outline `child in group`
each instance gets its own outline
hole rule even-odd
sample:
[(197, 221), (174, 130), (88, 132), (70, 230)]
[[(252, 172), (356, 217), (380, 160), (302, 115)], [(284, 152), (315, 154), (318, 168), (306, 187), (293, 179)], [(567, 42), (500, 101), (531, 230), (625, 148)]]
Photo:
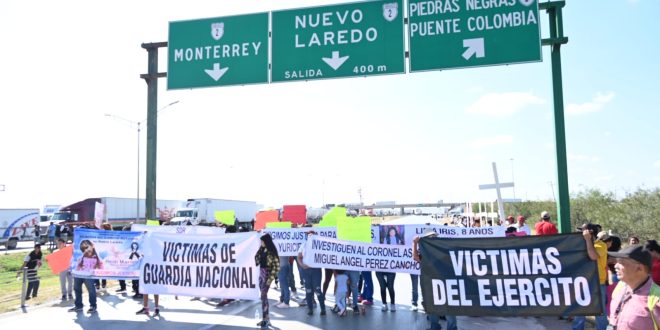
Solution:
[(337, 284), (336, 295), (336, 301), (338, 309), (338, 315), (341, 317), (346, 316), (347, 314), (346, 298), (348, 290), (348, 276), (345, 270), (336, 270), (335, 275), (335, 280)]
[(80, 249), (83, 253), (83, 255), (79, 262), (77, 266), (77, 270), (89, 271), (90, 272), (95, 269), (102, 269), (102, 263), (94, 247), (93, 243), (89, 240), (83, 240), (80, 244)]

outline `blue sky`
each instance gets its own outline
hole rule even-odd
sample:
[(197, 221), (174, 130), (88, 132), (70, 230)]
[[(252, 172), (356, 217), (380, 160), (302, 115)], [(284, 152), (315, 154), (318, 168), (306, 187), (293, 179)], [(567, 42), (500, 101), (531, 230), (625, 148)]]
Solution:
[[(266, 206), (301, 203), (311, 205), (359, 201), (359, 188), (366, 203), (388, 200), (407, 202), (495, 200), (495, 191), (478, 191), (478, 185), (493, 182), (491, 162), (497, 162), (501, 181), (510, 181), (514, 175), (516, 198), (549, 200), (556, 185), (550, 55), (548, 47), (543, 47), (543, 62), (536, 63), (373, 77), (172, 91), (165, 90), (166, 80), (159, 80), (159, 108), (178, 99), (179, 103), (159, 112), (157, 197), (165, 199), (204, 197), (254, 200)], [(140, 43), (167, 41), (168, 22), (339, 3), (343, 1), (167, 1), (63, 2), (6, 0), (0, 13), (0, 34), (6, 46), (0, 56), (2, 107), (0, 114), (0, 183), (6, 187), (0, 194), (0, 207), (41, 207), (45, 204), (69, 204), (85, 198), (105, 196), (136, 197), (136, 130), (124, 122), (106, 117), (106, 113), (135, 121), (146, 119), (146, 85), (138, 76), (147, 71), (147, 56)], [(648, 188), (660, 185), (659, 112), (657, 99), (660, 75), (657, 14), (660, 10), (660, 2), (648, 0), (569, 0), (564, 10), (564, 30), (570, 42), (561, 48), (562, 58), (570, 191), (574, 193), (591, 187), (616, 192), (620, 196), (641, 186)], [(144, 199), (146, 129), (141, 134), (141, 195)], [(542, 37), (548, 37), (547, 14), (542, 13)], [(160, 71), (166, 71), (167, 53), (160, 51)], [(514, 197), (512, 189), (503, 191), (504, 198)]]

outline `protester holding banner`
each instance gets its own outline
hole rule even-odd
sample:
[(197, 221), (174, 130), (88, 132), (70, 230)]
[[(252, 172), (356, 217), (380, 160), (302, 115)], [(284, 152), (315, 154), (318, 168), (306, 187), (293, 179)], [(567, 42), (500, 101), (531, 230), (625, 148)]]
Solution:
[[(388, 311), (387, 300), (387, 292), (389, 292), (390, 298), (390, 306), (389, 310), (395, 313), (396, 309), (395, 300), (394, 286), (394, 282), (396, 277), (396, 273), (390, 272), (376, 272), (376, 276), (379, 283), (380, 287), (381, 298), (383, 303), (382, 311)], [(384, 244), (391, 245), (402, 245), (403, 241), (399, 235), (397, 230), (395, 226), (390, 226), (387, 230), (387, 235), (382, 240)]]
[[(64, 301), (68, 298), (69, 300), (73, 299), (73, 277), (70, 270), (66, 269), (59, 273), (59, 278), (62, 296), (60, 300)], [(61, 250), (66, 247), (65, 239), (59, 238), (57, 240), (58, 250)]]
[[(420, 236), (416, 236), (413, 238), (412, 249), (412, 254), (414, 260), (421, 263), (422, 256), (421, 249), (418, 245), (419, 244)], [(427, 330), (441, 330), (442, 328), (439, 322), (440, 318), (439, 315), (433, 314), (428, 314), (427, 317), (430, 322), (431, 327)], [(456, 316), (450, 315), (445, 315), (448, 330), (458, 330)], [(421, 237), (438, 237), (437, 233), (431, 230), (427, 230)], [(422, 304), (425, 304), (425, 301), (422, 301)], [(425, 307), (425, 310), (431, 310)]]
[(255, 256), (256, 266), (260, 268), (259, 281), (259, 285), (261, 294), (262, 310), (262, 321), (257, 324), (257, 326), (268, 327), (270, 323), (269, 318), (269, 306), (267, 294), (271, 284), (277, 276), (280, 269), (278, 252), (273, 242), (270, 234), (265, 234), (260, 238), (261, 242), (261, 246)]
[(620, 281), (613, 293), (609, 322), (614, 330), (660, 329), (660, 287), (653, 282), (650, 275), (650, 270), (652, 266), (652, 257), (650, 252), (640, 245), (632, 245), (618, 252), (608, 252), (609, 256), (617, 257), (616, 270)]
[[(312, 268), (303, 263), (304, 251), (305, 244), (301, 244), (298, 252), (298, 256), (296, 259), (298, 262), (298, 267), (303, 270), (306, 296), (305, 297), (308, 309), (307, 315), (313, 315), (314, 293), (316, 293), (321, 310), (320, 314), (321, 316), (326, 315), (325, 296), (321, 288), (321, 284), (322, 272), (320, 268)], [(308, 236), (313, 235), (313, 232), (309, 232)]]
[[(586, 224), (582, 226), (583, 236), (586, 242), (587, 250), (590, 259), (597, 262), (598, 274), (599, 278), (601, 303), (603, 310), (603, 314), (595, 316), (597, 330), (605, 330), (608, 324), (607, 317), (604, 313), (605, 313), (607, 298), (607, 251), (611, 244), (611, 240), (607, 232), (601, 231), (597, 236), (598, 239), (594, 240), (596, 226), (592, 224)], [(576, 316), (571, 327), (575, 330), (583, 330), (585, 326), (585, 316)]]

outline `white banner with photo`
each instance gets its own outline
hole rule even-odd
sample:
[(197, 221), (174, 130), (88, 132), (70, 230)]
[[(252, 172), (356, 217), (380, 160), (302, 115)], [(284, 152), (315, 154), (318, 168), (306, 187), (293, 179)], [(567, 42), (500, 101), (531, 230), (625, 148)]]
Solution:
[(323, 268), (364, 271), (375, 271), (416, 274), (419, 275), (420, 266), (418, 262), (414, 261), (412, 257), (412, 246), (383, 244), (364, 243), (345, 241), (313, 235), (308, 239), (306, 243), (303, 256), (303, 262), (307, 265), (314, 268)]
[(430, 224), (400, 225), (388, 225), (384, 224), (378, 227), (380, 234), (372, 235), (381, 238), (377, 242), (383, 244), (408, 245), (412, 243), (414, 236), (421, 236), (428, 230), (432, 230), (441, 238), (482, 238), (505, 237), (505, 232), (506, 228), (500, 226), (486, 227), (459, 227)]
[(163, 294), (217, 298), (259, 300), (259, 270), (256, 265), (254, 257), (261, 245), (260, 236), (257, 232), (223, 235), (188, 235), (154, 232), (145, 233), (145, 247), (140, 276), (140, 292), (144, 294)]
[(266, 228), (262, 232), (270, 234), (277, 249), (279, 257), (297, 256), (301, 244), (303, 244), (306, 240), (306, 234), (311, 231), (313, 231), (320, 236), (324, 237), (335, 238), (337, 237), (337, 231), (336, 227), (305, 227), (301, 228)]
[(148, 232), (156, 232), (177, 234), (196, 235), (220, 235), (225, 234), (226, 230), (224, 227), (204, 226), (152, 226), (141, 224), (131, 224), (131, 231)]

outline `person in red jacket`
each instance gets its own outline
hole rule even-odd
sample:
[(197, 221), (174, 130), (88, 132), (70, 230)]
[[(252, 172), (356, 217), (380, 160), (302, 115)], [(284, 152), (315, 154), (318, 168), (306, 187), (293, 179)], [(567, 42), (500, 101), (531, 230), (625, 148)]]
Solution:
[(652, 257), (652, 278), (655, 284), (660, 285), (660, 247), (656, 240), (647, 240), (645, 245), (645, 249), (649, 251)]
[(536, 236), (537, 235), (541, 236), (546, 235), (551, 235), (556, 234), (559, 232), (554, 224), (550, 222), (550, 215), (547, 211), (543, 211), (541, 215), (541, 221), (537, 222), (535, 225)]

